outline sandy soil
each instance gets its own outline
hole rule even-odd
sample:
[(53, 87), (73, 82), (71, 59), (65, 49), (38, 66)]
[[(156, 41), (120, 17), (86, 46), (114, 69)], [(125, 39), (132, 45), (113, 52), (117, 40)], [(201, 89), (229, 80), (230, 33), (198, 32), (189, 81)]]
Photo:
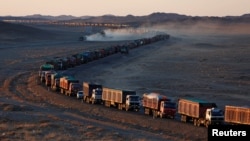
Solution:
[[(196, 127), (188, 123), (181, 123), (178, 119), (178, 114), (176, 120), (170, 119), (155, 119), (150, 116), (143, 115), (142, 110), (138, 113), (121, 111), (113, 108), (107, 108), (102, 105), (92, 105), (84, 103), (74, 97), (68, 97), (61, 94), (50, 91), (43, 86), (37, 83), (38, 67), (47, 59), (57, 56), (67, 56), (77, 52), (94, 48), (107, 47), (121, 42), (100, 42), (96, 41), (88, 42), (78, 42), (79, 30), (72, 30), (57, 27), (55, 31), (50, 26), (51, 33), (49, 38), (46, 37), (33, 39), (25, 36), (25, 40), (21, 40), (13, 35), (11, 36), (11, 40), (1, 40), (0, 53), (0, 89), (1, 93), (0, 98), (0, 140), (4, 141), (11, 140), (119, 140), (134, 140), (145, 141), (152, 140), (195, 141), (207, 140), (207, 129), (204, 127)], [(250, 36), (249, 27), (239, 26), (219, 28), (209, 26), (209, 28), (203, 29), (204, 27), (196, 29), (192, 28), (177, 28), (175, 29), (162, 26), (172, 37), (168, 40), (162, 41), (131, 50), (129, 55), (116, 54), (85, 64), (67, 70), (66, 73), (70, 73), (83, 82), (86, 81), (98, 82), (108, 87), (136, 90), (139, 95), (150, 92), (158, 92), (171, 97), (176, 100), (182, 97), (192, 97), (206, 100), (216, 102), (219, 107), (223, 109), (226, 104), (239, 105), (249, 105), (250, 101), (250, 64)], [(46, 31), (42, 36), (46, 36)]]

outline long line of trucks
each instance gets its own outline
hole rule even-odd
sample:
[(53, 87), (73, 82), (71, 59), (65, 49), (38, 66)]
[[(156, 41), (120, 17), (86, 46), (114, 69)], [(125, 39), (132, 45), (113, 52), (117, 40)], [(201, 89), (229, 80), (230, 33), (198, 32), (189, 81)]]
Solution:
[[(60, 91), (60, 93), (70, 96), (75, 96), (78, 91), (83, 91), (83, 101), (94, 104), (98, 103), (108, 107), (114, 106), (120, 110), (131, 110), (140, 111), (141, 105), (144, 110), (144, 114), (149, 115), (153, 115), (153, 117), (169, 117), (174, 119), (178, 113), (182, 122), (192, 122), (196, 126), (204, 125), (207, 128), (209, 125), (218, 124), (249, 125), (250, 125), (250, 107), (242, 106), (243, 107), (237, 106), (225, 105), (225, 110), (219, 109), (215, 103), (193, 98), (182, 98), (178, 99), (178, 102), (174, 102), (171, 98), (161, 94), (152, 92), (153, 93), (144, 93), (142, 97), (136, 94), (136, 91), (130, 90), (116, 89), (104, 87), (100, 84), (85, 82), (81, 84), (78, 80), (71, 76), (63, 75), (60, 73), (51, 73), (50, 87), (55, 91)], [(44, 72), (51, 72), (45, 69)], [(42, 70), (41, 72), (38, 74), (42, 74)]]

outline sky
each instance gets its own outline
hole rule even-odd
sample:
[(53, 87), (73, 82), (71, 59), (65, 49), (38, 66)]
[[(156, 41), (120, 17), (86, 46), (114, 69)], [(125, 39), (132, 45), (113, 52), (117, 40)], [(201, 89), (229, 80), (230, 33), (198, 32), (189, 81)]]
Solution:
[(142, 16), (157, 12), (173, 13), (191, 16), (216, 16), (220, 17), (225, 16), (239, 16), (250, 13), (250, 0), (0, 0), (0, 16), (23, 16), (37, 14), (55, 16), (63, 15), (82, 16), (99, 16), (111, 14), (111, 15), (120, 16), (132, 15), (137, 16)]

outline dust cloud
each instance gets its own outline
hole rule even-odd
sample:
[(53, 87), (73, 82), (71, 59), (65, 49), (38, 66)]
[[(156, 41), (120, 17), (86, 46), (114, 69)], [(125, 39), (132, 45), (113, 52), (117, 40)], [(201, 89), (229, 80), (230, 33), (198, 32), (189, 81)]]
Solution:
[(156, 30), (151, 28), (151, 29), (146, 27), (142, 27), (140, 28), (131, 28), (113, 29), (108, 29), (98, 33), (87, 36), (86, 35), (86, 40), (89, 41), (116, 41), (133, 40), (145, 38), (150, 38), (159, 34), (164, 34), (164, 32), (159, 31), (161, 30)]
[(227, 35), (241, 35), (247, 34), (247, 36), (250, 32), (250, 26), (249, 24), (241, 23), (233, 23), (211, 22), (205, 22), (203, 21), (201, 22), (178, 23), (172, 22), (162, 24), (158, 24), (147, 26), (143, 26), (136, 28), (131, 28), (133, 27), (128, 28), (116, 29), (109, 29), (105, 30), (102, 32), (86, 36), (86, 40), (89, 41), (116, 41), (133, 40), (145, 38), (150, 38), (156, 35), (161, 34), (168, 34), (172, 36), (180, 37), (184, 36), (188, 36), (190, 35), (199, 37), (202, 35), (214, 36)]

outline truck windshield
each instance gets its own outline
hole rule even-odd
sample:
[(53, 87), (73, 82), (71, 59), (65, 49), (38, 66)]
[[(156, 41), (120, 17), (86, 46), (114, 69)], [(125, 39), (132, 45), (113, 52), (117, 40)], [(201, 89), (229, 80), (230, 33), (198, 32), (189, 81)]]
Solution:
[(175, 103), (171, 103), (167, 102), (168, 103), (164, 103), (164, 107), (167, 108), (176, 108), (176, 104)]
[(215, 110), (217, 111), (213, 111), (211, 112), (212, 116), (223, 116), (223, 114), (222, 110)]
[(98, 92), (97, 90), (95, 94), (98, 95), (102, 95), (102, 91), (100, 90), (98, 90)]
[(135, 96), (131, 96), (129, 99), (131, 100), (129, 101), (139, 101), (139, 97)]

